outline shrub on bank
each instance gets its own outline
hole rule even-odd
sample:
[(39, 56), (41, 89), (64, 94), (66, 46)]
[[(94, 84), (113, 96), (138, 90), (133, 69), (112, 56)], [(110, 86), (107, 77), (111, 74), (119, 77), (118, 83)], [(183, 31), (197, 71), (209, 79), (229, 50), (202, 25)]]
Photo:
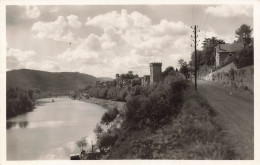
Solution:
[(127, 108), (126, 117), (126, 121), (130, 123), (139, 123), (150, 126), (156, 128), (168, 121), (169, 117), (173, 115), (177, 115), (179, 111), (180, 106), (183, 100), (182, 95), (183, 90), (187, 87), (187, 81), (176, 81), (169, 84), (164, 83), (155, 84), (149, 88), (148, 96), (144, 95), (140, 95), (129, 97), (126, 104)]
[(114, 120), (119, 113), (119, 112), (115, 106), (113, 109), (109, 109), (106, 113), (104, 113), (101, 119), (101, 124), (104, 124), (108, 126), (109, 127), (111, 122)]
[(98, 98), (105, 99), (107, 98), (107, 94), (108, 90), (107, 88), (101, 88), (98, 93)]
[(103, 132), (100, 136), (97, 141), (97, 145), (101, 152), (107, 152), (114, 144), (118, 137), (118, 136), (115, 132), (111, 132), (107, 131), (109, 132)]

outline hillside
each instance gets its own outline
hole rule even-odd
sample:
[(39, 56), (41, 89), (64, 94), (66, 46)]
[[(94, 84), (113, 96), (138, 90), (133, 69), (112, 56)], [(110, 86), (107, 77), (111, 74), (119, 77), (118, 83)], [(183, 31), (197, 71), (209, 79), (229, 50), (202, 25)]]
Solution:
[(15, 70), (9, 71), (7, 73), (7, 88), (12, 87), (20, 87), (24, 89), (33, 89), (37, 88), (44, 91), (61, 92), (67, 92), (86, 87), (88, 85), (94, 85), (96, 80), (98, 80), (96, 77), (89, 75), (76, 72), (50, 72), (40, 71), (34, 70), (23, 69), (19, 70)]
[(113, 78), (107, 77), (99, 77), (97, 78), (101, 81), (113, 81)]

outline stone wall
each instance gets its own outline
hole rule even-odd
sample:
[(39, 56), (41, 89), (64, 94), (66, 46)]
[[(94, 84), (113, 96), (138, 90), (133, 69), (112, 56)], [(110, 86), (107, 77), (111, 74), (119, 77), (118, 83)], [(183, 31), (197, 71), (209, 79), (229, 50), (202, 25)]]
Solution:
[(214, 72), (212, 72), (207, 75), (203, 78), (204, 80), (211, 81), (222, 84), (226, 86), (232, 86), (236, 88), (239, 88), (247, 90), (248, 89), (252, 91), (254, 91), (254, 65), (250, 66), (239, 69), (233, 64), (235, 63), (232, 63)]
[(219, 73), (224, 73), (222, 72), (227, 73), (232, 69), (237, 70), (237, 68), (235, 64), (233, 63), (231, 63), (229, 64), (224, 67), (217, 70), (213, 72), (211, 72), (205, 76), (200, 78), (205, 80), (212, 81), (213, 81), (213, 75), (217, 75)]

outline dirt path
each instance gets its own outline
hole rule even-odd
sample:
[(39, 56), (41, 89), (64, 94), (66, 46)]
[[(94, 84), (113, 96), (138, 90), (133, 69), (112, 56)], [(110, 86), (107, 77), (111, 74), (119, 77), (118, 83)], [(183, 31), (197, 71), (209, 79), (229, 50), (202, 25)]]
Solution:
[(254, 159), (254, 97), (252, 94), (248, 94), (244, 92), (235, 91), (230, 89), (225, 88), (219, 85), (205, 81), (200, 80), (198, 83), (198, 91), (209, 103), (214, 109), (218, 112), (219, 116), (220, 123), (222, 123), (228, 134), (229, 140), (231, 144), (233, 144), (235, 151), (240, 155), (241, 159)]

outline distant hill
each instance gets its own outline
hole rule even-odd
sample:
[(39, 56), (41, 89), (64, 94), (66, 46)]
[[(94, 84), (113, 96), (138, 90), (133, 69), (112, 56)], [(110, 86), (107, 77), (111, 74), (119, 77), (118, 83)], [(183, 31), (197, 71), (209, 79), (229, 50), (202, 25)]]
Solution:
[(112, 81), (113, 79), (114, 78), (104, 77), (98, 77), (99, 81)]
[(37, 88), (44, 91), (61, 92), (66, 92), (73, 91), (77, 89), (83, 88), (89, 85), (94, 85), (97, 80), (100, 80), (95, 77), (90, 75), (89, 75), (76, 72), (51, 72), (32, 70), (26, 69), (22, 69), (20, 70), (16, 70), (8, 71), (7, 74), (7, 88), (12, 87), (19, 87), (25, 89), (33, 89)]

